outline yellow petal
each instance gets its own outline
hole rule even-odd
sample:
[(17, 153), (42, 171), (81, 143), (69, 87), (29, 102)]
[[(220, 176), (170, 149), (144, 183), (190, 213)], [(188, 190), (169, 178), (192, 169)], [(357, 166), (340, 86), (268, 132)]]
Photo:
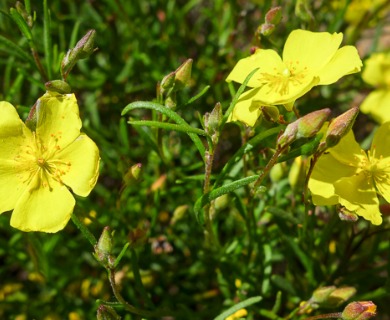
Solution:
[(302, 67), (306, 67), (310, 72), (314, 74), (329, 62), (340, 46), (343, 36), (341, 33), (335, 33), (331, 34), (326, 32), (314, 32), (303, 30), (294, 30), (289, 35), (284, 47), (283, 56), (283, 60), (285, 64), (298, 62)]
[(234, 81), (239, 83), (243, 83), (245, 79), (254, 69), (259, 68), (259, 69), (251, 78), (248, 83), (248, 87), (258, 87), (262, 84), (259, 80), (261, 73), (274, 73), (277, 71), (282, 71), (285, 67), (279, 55), (274, 50), (266, 49), (268, 50), (260, 49), (250, 56), (246, 58), (241, 59), (236, 65), (228, 76), (226, 80), (227, 82)]
[(372, 91), (361, 104), (360, 109), (363, 113), (370, 114), (377, 122), (382, 123), (390, 121), (390, 90), (378, 89), (379, 90)]
[(261, 104), (253, 102), (253, 96), (260, 90), (257, 88), (253, 89), (247, 91), (241, 95), (236, 104), (234, 108), (230, 117), (229, 121), (240, 121), (244, 123), (249, 126), (254, 126), (257, 120), (261, 113), (260, 106), (261, 108)]
[(31, 133), (20, 119), (14, 107), (10, 104), (6, 102), (0, 102), (0, 139), (1, 143), (0, 154), (0, 213), (10, 210), (14, 208), (17, 200), (20, 196), (26, 187), (24, 183), (26, 180), (23, 169), (24, 164), (19, 161), (18, 156), (23, 148), (28, 148), (28, 144), (31, 139)]
[(85, 134), (81, 134), (76, 140), (58, 153), (55, 159), (66, 163), (70, 163), (69, 172), (65, 173), (61, 178), (62, 182), (71, 188), (73, 192), (81, 196), (87, 196), (95, 185), (99, 174), (99, 151), (95, 143)]
[(53, 182), (53, 185), (57, 185), (51, 191), (46, 187), (41, 187), (30, 190), (26, 190), (22, 195), (16, 205), (11, 218), (11, 226), (26, 232), (33, 231), (37, 231), (53, 233), (63, 229), (66, 225), (70, 218), (75, 204), (75, 201), (69, 190), (64, 185), (60, 186)]
[(61, 94), (50, 92), (44, 95), (37, 101), (36, 106), (37, 125), (36, 130), (37, 136), (43, 144), (45, 148), (50, 149), (60, 147), (61, 149), (65, 147), (80, 135), (81, 121), (79, 117), (79, 111), (76, 98), (75, 98), (74, 94)]
[(329, 84), (334, 83), (344, 76), (350, 74), (355, 73), (360, 71), (362, 66), (362, 62), (355, 47), (351, 46), (346, 46), (339, 49), (335, 54), (331, 60), (320, 71), (320, 85), (325, 85)]
[(379, 159), (380, 157), (385, 158), (389, 158), (390, 156), (390, 122), (385, 122), (387, 123), (382, 124), (375, 133), (372, 143), (371, 148), (371, 153), (375, 155), (375, 158)]
[(342, 178), (354, 175), (356, 172), (357, 168), (341, 162), (330, 153), (322, 155), (316, 164), (310, 178), (308, 186), (312, 194), (313, 203), (316, 205), (333, 205), (338, 203), (338, 196), (335, 191), (334, 183)]
[(362, 173), (341, 179), (335, 183), (335, 191), (339, 198), (340, 204), (341, 204), (351, 211), (355, 211), (359, 215), (374, 224), (380, 224), (382, 221), (381, 215), (379, 209), (379, 201), (374, 187), (371, 180), (362, 172)]
[(390, 54), (376, 53), (377, 54), (372, 54), (370, 58), (365, 61), (365, 67), (362, 74), (362, 77), (365, 82), (373, 86), (387, 86), (390, 79), (390, 64), (389, 60), (390, 58)]
[(362, 162), (367, 161), (367, 157), (366, 153), (362, 150), (360, 146), (356, 141), (352, 130), (350, 130), (340, 141), (335, 147), (329, 149), (329, 153), (340, 163), (344, 164), (348, 166), (358, 167)]

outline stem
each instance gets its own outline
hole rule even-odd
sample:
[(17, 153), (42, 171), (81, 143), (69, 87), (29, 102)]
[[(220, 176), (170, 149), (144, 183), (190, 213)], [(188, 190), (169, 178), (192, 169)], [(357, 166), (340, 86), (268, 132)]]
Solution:
[[(118, 287), (115, 280), (115, 271), (112, 269), (107, 269), (109, 277), (109, 279), (115, 298), (123, 305), (126, 310), (134, 314), (141, 315), (139, 316), (146, 317), (160, 317), (164, 315), (163, 311), (155, 312), (140, 309), (135, 307), (127, 302), (122, 296), (119, 291)], [(169, 314), (164, 314), (167, 315)]]
[(89, 231), (89, 230), (78, 218), (74, 213), (72, 213), (71, 218), (73, 222), (76, 226), (81, 232), (85, 238), (89, 241), (92, 246), (95, 246), (97, 243), (97, 241), (93, 234)]
[(39, 72), (46, 83), (48, 80), (48, 78), (40, 60), (39, 56), (34, 46), (30, 44), (31, 48), (32, 55), (37, 67)]
[(310, 320), (325, 319), (336, 318), (340, 318), (342, 314), (343, 313), (339, 312), (337, 313), (332, 313), (326, 314), (315, 316), (310, 317), (305, 319), (306, 320)]
[(288, 147), (288, 143), (287, 145), (280, 147), (278, 147), (278, 148), (267, 164), (263, 171), (261, 173), (259, 177), (255, 182), (252, 189), (251, 194), (252, 192), (252, 197), (255, 193), (257, 188), (263, 180), (268, 172), (270, 171), (277, 161), (280, 154), (285, 151)]
[[(211, 247), (215, 247), (219, 248), (219, 243), (217, 237), (215, 236), (212, 224), (212, 216), (213, 212), (212, 205), (208, 204), (205, 208), (205, 219), (206, 237)], [(207, 194), (210, 189), (210, 180), (214, 155), (214, 151), (212, 147), (205, 153), (205, 177), (203, 190), (203, 194)], [(209, 144), (210, 145), (214, 144), (211, 141)]]

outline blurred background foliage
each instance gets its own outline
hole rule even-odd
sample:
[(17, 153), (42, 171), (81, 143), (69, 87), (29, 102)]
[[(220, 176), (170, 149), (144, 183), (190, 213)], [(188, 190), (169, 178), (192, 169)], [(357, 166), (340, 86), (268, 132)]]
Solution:
[[(97, 51), (88, 59), (80, 61), (67, 80), (78, 98), (84, 129), (99, 145), (102, 161), (101, 174), (96, 188), (88, 198), (79, 198), (75, 212), (97, 238), (106, 225), (114, 230), (114, 253), (118, 254), (125, 243), (145, 234), (139, 247), (127, 252), (116, 275), (124, 296), (136, 306), (152, 308), (156, 306), (182, 311), (186, 319), (212, 319), (225, 309), (246, 298), (261, 295), (263, 300), (250, 308), (248, 319), (277, 319), (275, 313), (285, 316), (310, 296), (314, 289), (322, 285), (354, 286), (357, 290), (356, 300), (374, 300), (383, 319), (388, 319), (390, 283), (388, 222), (374, 228), (364, 221), (354, 224), (341, 222), (333, 210), (316, 209), (305, 233), (300, 232), (304, 211), (299, 187), (293, 188), (288, 179), (289, 166), (281, 165), (265, 183), (266, 189), (254, 208), (255, 235), (248, 241), (246, 209), (249, 194), (240, 189), (233, 195), (218, 200), (215, 222), (222, 249), (216, 252), (205, 245), (203, 230), (193, 216), (193, 204), (202, 194), (203, 163), (186, 134), (164, 131), (163, 140), (168, 158), (162, 161), (149, 138), (154, 129), (128, 126), (121, 110), (131, 101), (156, 99), (156, 84), (187, 59), (193, 59), (191, 85), (178, 95), (178, 111), (192, 126), (200, 127), (199, 116), (211, 111), (217, 101), (227, 110), (234, 90), (224, 80), (237, 61), (248, 55), (253, 45), (280, 50), (291, 29), (302, 28), (316, 31), (345, 32), (344, 43), (357, 45), (362, 58), (386, 47), (385, 31), (388, 7), (379, 1), (358, 17), (348, 16), (349, 1), (175, 0), (126, 1), (120, 0), (58, 1), (31, 1), (31, 13), (33, 17), (32, 40), (26, 40), (10, 16), (10, 8), (15, 8), (16, 2), (0, 0), (0, 98), (15, 105), (22, 117), (26, 117), (31, 106), (45, 92), (45, 81), (60, 79), (60, 62), (65, 53), (90, 29), (95, 29)], [(91, 319), (95, 317), (98, 299), (110, 301), (113, 297), (105, 271), (91, 255), (93, 249), (71, 222), (63, 232), (55, 234), (23, 233), (9, 227), (10, 214), (1, 214), (0, 219), (0, 319)], [(332, 86), (316, 88), (298, 102), (301, 114), (331, 106), (335, 116), (358, 102), (370, 90), (356, 74)], [(217, 174), (233, 153), (255, 133), (238, 124), (229, 124), (223, 133), (214, 165)], [(267, 11), (276, 4), (282, 6), (283, 20), (271, 36), (260, 40), (256, 33)], [(253, 170), (266, 163), (275, 142), (275, 136), (249, 154)], [(360, 138), (366, 137), (375, 125), (368, 117), (360, 115), (356, 127)], [(124, 178), (130, 167), (142, 163), (142, 180), (126, 184)], [(134, 277), (138, 268), (150, 301), (146, 300)], [(39, 72), (31, 56), (31, 46), (35, 49), (45, 72)], [(185, 103), (207, 86), (211, 86), (205, 95), (192, 104)], [(154, 118), (150, 111), (136, 111), (130, 115), (135, 118)], [(139, 319), (117, 308), (124, 319)], [(240, 178), (240, 164), (229, 178)]]

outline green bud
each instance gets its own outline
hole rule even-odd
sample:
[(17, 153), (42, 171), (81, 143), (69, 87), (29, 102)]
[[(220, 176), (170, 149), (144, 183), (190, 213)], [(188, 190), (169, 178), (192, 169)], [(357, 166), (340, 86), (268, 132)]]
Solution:
[(206, 132), (210, 135), (218, 134), (219, 127), (221, 123), (222, 119), (222, 107), (220, 103), (218, 102), (210, 113), (206, 113), (204, 116), (204, 123)]
[(216, 198), (214, 201), (215, 210), (218, 211), (225, 209), (229, 204), (229, 200), (230, 198), (228, 194), (225, 194), (221, 196)]
[(188, 86), (189, 82), (191, 78), (192, 65), (193, 61), (192, 59), (187, 59), (175, 72), (175, 91), (181, 90), (187, 86)]
[(96, 33), (96, 31), (92, 29), (87, 32), (85, 36), (79, 40), (74, 48), (69, 50), (64, 57), (61, 63), (61, 72), (64, 79), (66, 79), (67, 76), (77, 62), (79, 60), (84, 59), (90, 56), (93, 52), (97, 50), (97, 48), (94, 48), (94, 44)]
[(310, 113), (298, 119), (297, 139), (302, 138), (308, 138), (312, 137), (320, 130), (327, 119), (331, 113), (331, 111), (328, 107), (324, 109), (318, 110)]
[(101, 305), (98, 307), (97, 314), (97, 320), (118, 320), (122, 319), (120, 317), (113, 308), (105, 305)]
[(282, 18), (282, 9), (279, 5), (278, 7), (271, 8), (266, 14), (265, 16), (265, 20), (266, 24), (269, 24), (278, 25)]
[(349, 287), (337, 288), (334, 286), (327, 286), (329, 287), (324, 287), (316, 289), (313, 293), (312, 297), (310, 299), (310, 303), (312, 307), (320, 307), (333, 308), (337, 307), (352, 297), (356, 293), (356, 289), (353, 287)]
[(353, 302), (347, 305), (343, 311), (341, 315), (341, 319), (344, 320), (364, 320), (369, 319), (376, 315), (376, 306), (373, 302), (369, 301), (361, 301), (359, 302)]
[(175, 84), (175, 72), (171, 72), (162, 79), (160, 86), (161, 93), (163, 94), (168, 91), (172, 89), (174, 89), (173, 88)]
[(285, 164), (283, 163), (278, 163), (274, 165), (270, 171), (269, 175), (272, 182), (277, 182), (281, 180), (284, 177), (285, 173), (285, 169), (284, 171)]
[(95, 250), (95, 256), (97, 260), (107, 267), (112, 267), (114, 264), (114, 259), (112, 255), (112, 246), (113, 248), (112, 240), (112, 236), (110, 230), (110, 229), (107, 225), (103, 230), (103, 231), (97, 243), (94, 248)]
[(313, 302), (319, 304), (326, 302), (326, 301), (330, 295), (330, 294), (336, 290), (336, 287), (334, 286), (326, 286), (328, 287), (323, 287), (316, 289), (313, 293), (311, 299), (310, 297), (310, 302)]
[(130, 167), (124, 176), (124, 182), (126, 186), (130, 185), (137, 182), (141, 179), (142, 168), (142, 164), (140, 163), (138, 163)]
[(60, 80), (53, 80), (45, 83), (46, 90), (49, 91), (56, 92), (62, 94), (66, 94), (71, 93), (71, 88), (67, 82)]
[(262, 34), (260, 35), (268, 36), (272, 34), (275, 29), (275, 25), (273, 24), (265, 23), (259, 26), (258, 33)]
[(183, 205), (176, 207), (176, 208), (173, 213), (172, 220), (171, 218), (170, 224), (173, 225), (178, 221), (182, 219), (187, 211), (189, 206), (187, 205)]
[(280, 120), (280, 114), (279, 109), (275, 106), (263, 106), (260, 108), (263, 116), (267, 121), (274, 122), (278, 123)]
[(359, 112), (359, 107), (353, 107), (347, 111), (331, 121), (327, 130), (326, 135), (326, 149), (337, 145), (341, 138), (345, 136), (351, 129), (354, 123)]

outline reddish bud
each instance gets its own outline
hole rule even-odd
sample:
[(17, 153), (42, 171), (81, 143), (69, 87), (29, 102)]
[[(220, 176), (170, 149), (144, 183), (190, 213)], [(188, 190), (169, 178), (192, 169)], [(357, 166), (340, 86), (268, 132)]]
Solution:
[(370, 318), (376, 315), (376, 306), (373, 302), (369, 301), (361, 301), (359, 302), (353, 302), (347, 305), (343, 311), (341, 315), (341, 319), (344, 320), (365, 320)]

